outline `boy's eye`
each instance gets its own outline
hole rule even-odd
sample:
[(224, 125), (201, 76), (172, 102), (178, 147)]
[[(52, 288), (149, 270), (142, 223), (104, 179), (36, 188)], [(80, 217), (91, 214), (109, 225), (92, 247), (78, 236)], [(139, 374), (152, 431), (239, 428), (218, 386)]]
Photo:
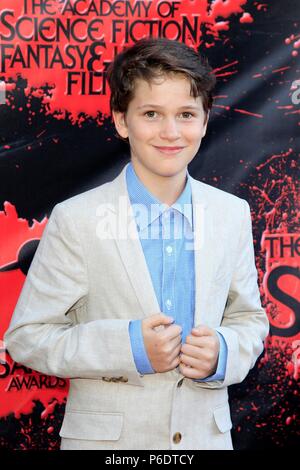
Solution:
[(155, 111), (149, 111), (145, 113), (146, 116), (150, 118), (151, 118), (155, 117), (156, 113)]
[[(155, 111), (150, 110), (150, 111), (145, 112), (145, 116), (151, 119), (158, 117), (157, 116), (157, 112)], [(191, 119), (193, 116), (194, 115), (190, 112), (182, 112), (180, 115), (180, 117), (183, 117), (185, 119)]]
[(194, 116), (193, 115), (191, 112), (183, 112), (182, 115), (184, 118), (188, 118), (188, 119)]

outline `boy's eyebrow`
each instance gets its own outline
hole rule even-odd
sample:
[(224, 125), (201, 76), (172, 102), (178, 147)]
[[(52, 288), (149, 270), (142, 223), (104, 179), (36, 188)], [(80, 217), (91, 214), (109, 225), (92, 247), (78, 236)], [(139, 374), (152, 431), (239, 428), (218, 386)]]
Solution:
[[(138, 106), (137, 109), (150, 108), (158, 108), (162, 109), (164, 107), (156, 104), (144, 104), (146, 105)], [(177, 109), (185, 109), (187, 108), (192, 109), (199, 110), (200, 107), (196, 105), (191, 104), (187, 104), (187, 105), (182, 106)]]

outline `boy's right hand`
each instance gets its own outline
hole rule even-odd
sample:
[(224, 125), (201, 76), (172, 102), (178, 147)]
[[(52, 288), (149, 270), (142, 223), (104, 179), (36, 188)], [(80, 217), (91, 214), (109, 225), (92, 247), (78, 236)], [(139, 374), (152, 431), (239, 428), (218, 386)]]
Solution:
[(150, 316), (142, 320), (142, 330), (145, 348), (152, 367), (155, 372), (166, 372), (175, 369), (180, 363), (179, 355), (181, 348), (181, 335), (182, 329), (179, 325), (173, 324), (173, 319), (161, 313), (158, 313)]

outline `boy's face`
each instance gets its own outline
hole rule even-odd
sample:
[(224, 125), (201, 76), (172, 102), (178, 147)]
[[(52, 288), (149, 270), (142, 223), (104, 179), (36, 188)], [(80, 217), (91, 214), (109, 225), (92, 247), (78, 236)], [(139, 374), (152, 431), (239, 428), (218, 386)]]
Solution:
[(118, 133), (124, 138), (128, 137), (131, 151), (131, 159), (134, 166), (149, 176), (170, 177), (186, 173), (186, 168), (197, 152), (206, 131), (208, 118), (204, 111), (201, 97), (193, 98), (190, 94), (190, 81), (182, 75), (164, 76), (150, 83), (143, 80), (136, 80), (134, 96), (129, 105), (126, 113), (113, 112), (114, 121)]

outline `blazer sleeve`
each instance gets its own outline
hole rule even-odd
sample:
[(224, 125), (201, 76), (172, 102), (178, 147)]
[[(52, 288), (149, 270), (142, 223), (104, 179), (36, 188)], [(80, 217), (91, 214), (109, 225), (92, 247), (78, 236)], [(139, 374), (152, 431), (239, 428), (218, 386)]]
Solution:
[(255, 264), (255, 260), (250, 209), (248, 202), (244, 200), (244, 213), (237, 254), (235, 262), (235, 267), (230, 285), (228, 297), (221, 326), (215, 329), (222, 334), (226, 342), (228, 355), (227, 356), (226, 373), (223, 381), (214, 381), (198, 384), (203, 388), (223, 388), (243, 381), (263, 350), (264, 346), (264, 340), (268, 334), (269, 330), (269, 322), (265, 310), (261, 307), (260, 295), (257, 280), (257, 272)]
[(67, 378), (100, 378), (104, 376), (113, 377), (127, 376), (129, 384), (142, 385), (140, 377), (136, 369), (132, 353), (129, 332), (129, 319), (99, 319), (85, 323), (80, 323), (76, 320), (80, 310), (87, 307), (88, 281), (86, 264), (77, 229), (64, 204), (60, 203), (55, 206), (46, 226), (29, 270), (10, 323), (4, 337), (5, 346), (14, 360), (42, 373)]

